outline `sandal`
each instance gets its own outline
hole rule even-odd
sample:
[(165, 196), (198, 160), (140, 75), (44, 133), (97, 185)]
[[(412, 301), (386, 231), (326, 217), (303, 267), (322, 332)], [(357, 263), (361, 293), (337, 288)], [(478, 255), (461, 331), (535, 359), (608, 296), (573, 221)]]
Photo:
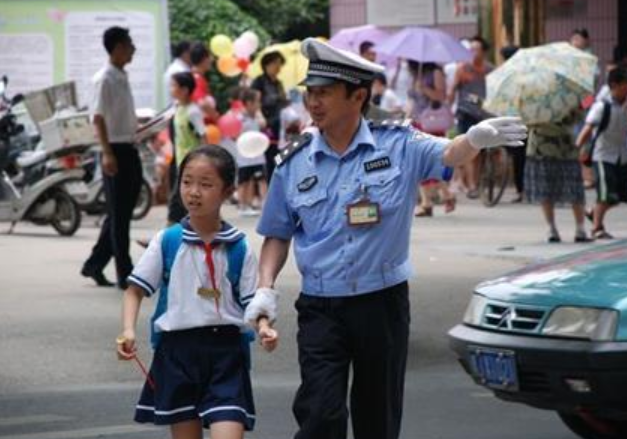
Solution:
[(456, 198), (455, 196), (451, 196), (451, 197), (444, 200), (444, 211), (446, 214), (450, 213), (454, 211), (456, 207)]
[(582, 235), (576, 235), (574, 239), (574, 242), (577, 243), (589, 243), (593, 241), (594, 241), (594, 239), (589, 237), (585, 234), (580, 234)]
[(592, 231), (592, 237), (595, 239), (601, 239), (601, 240), (605, 239), (609, 240), (614, 239), (614, 236), (609, 233), (604, 229), (602, 228), (603, 229), (599, 229)]
[(420, 207), (420, 209), (413, 215), (416, 217), (432, 217), (433, 215), (433, 208), (431, 207)]

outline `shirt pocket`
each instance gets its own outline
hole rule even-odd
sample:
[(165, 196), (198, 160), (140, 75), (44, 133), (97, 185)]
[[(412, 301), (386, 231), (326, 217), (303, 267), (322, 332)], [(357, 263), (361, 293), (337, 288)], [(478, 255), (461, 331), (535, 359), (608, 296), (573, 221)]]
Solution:
[(401, 170), (397, 166), (383, 171), (377, 171), (373, 173), (365, 175), (361, 181), (366, 190), (370, 201), (378, 203), (383, 211), (388, 211), (396, 208), (404, 201), (404, 188)]
[(301, 226), (307, 235), (312, 236), (320, 234), (330, 222), (328, 207), (328, 193), (326, 188), (318, 188), (307, 192), (295, 194), (292, 200), (292, 205), (293, 209), (297, 214)]

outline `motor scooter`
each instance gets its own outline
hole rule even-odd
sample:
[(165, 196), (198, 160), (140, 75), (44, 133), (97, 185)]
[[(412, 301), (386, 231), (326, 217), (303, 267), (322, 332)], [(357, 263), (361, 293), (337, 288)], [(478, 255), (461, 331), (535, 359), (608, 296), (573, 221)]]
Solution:
[(79, 207), (67, 190), (66, 185), (83, 177), (84, 171), (80, 169), (65, 169), (61, 172), (45, 173), (46, 165), (49, 161), (85, 151), (86, 147), (60, 148), (52, 151), (42, 150), (27, 152), (19, 151), (17, 154), (11, 144), (24, 132), (24, 127), (17, 122), (12, 110), (14, 106), (23, 100), (23, 95), (17, 95), (10, 99), (6, 98), (6, 88), (9, 80), (4, 76), (0, 83), (0, 222), (11, 222), (10, 234), (18, 221), (29, 221), (39, 225), (50, 225), (62, 236), (72, 236), (81, 225), (81, 213)]

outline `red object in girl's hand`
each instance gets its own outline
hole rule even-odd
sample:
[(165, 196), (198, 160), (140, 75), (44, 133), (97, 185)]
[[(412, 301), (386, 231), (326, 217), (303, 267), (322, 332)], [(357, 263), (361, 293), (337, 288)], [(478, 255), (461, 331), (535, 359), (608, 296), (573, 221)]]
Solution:
[(146, 380), (154, 392), (156, 386), (153, 380), (148, 371), (144, 365), (139, 358), (135, 354), (134, 358), (139, 367), (144, 375), (146, 379)]

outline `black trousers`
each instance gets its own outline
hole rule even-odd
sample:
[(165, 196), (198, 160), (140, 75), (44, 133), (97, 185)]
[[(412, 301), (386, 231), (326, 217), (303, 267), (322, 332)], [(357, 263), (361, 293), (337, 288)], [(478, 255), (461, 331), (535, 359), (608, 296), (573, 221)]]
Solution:
[(118, 284), (123, 285), (128, 275), (132, 272), (133, 266), (129, 253), (130, 225), (133, 210), (136, 204), (141, 187), (142, 177), (142, 167), (139, 154), (132, 144), (115, 143), (110, 145), (117, 160), (118, 171), (114, 177), (103, 175), (103, 179), (107, 210), (107, 215), (102, 225), (98, 240), (93, 248), (90, 256), (85, 263), (85, 267), (97, 271), (102, 271), (113, 256), (115, 261)]
[(509, 147), (507, 149), (513, 160), (513, 167), (514, 181), (517, 193), (521, 194), (524, 193), (524, 173), (526, 157), (526, 147)]
[(293, 411), (299, 426), (295, 439), (346, 439), (349, 414), (347, 402), (349, 370), (352, 366), (353, 379), (350, 391), (350, 414), (355, 439), (397, 439), (400, 434), (410, 315), (407, 281), (389, 288), (360, 296), (337, 298), (318, 298), (301, 294), (296, 303), (298, 314), (298, 349), (301, 374), (301, 382), (293, 406)]

